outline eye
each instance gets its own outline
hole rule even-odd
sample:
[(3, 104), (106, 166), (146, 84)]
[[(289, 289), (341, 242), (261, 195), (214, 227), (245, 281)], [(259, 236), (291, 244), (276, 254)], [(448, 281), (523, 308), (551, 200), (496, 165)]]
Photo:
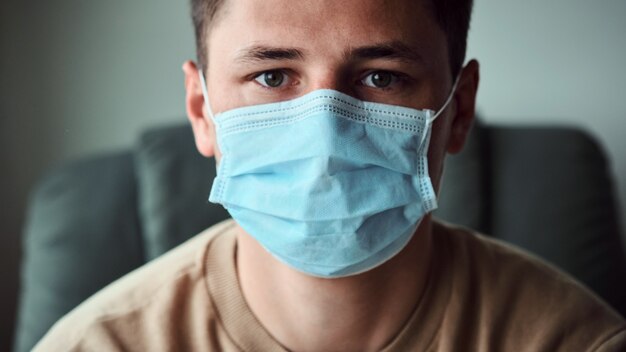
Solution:
[(265, 87), (272, 88), (276, 88), (281, 86), (286, 80), (285, 74), (281, 71), (277, 70), (267, 71), (262, 73), (255, 77), (255, 81), (256, 81), (260, 84)]
[(387, 88), (398, 81), (398, 76), (392, 72), (384, 71), (377, 71), (369, 73), (365, 78), (363, 78), (361, 82), (366, 86), (376, 88)]

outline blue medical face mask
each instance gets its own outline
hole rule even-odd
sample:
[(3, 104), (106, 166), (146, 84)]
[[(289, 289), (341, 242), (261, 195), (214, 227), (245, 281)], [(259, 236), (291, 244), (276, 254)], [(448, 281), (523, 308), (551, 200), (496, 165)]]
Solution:
[[(451, 100), (455, 87), (439, 112), (362, 101), (333, 90), (317, 90), (293, 100), (234, 109), (212, 116), (216, 128), (217, 142), (222, 155), (209, 198), (210, 202), (222, 204), (241, 227), (278, 259), (297, 270), (313, 276), (331, 278), (354, 275), (372, 269), (390, 259), (405, 247), (426, 214), (437, 207), (436, 196), (428, 172), (427, 154), (433, 121)], [(206, 106), (210, 109), (204, 76), (200, 72)]]

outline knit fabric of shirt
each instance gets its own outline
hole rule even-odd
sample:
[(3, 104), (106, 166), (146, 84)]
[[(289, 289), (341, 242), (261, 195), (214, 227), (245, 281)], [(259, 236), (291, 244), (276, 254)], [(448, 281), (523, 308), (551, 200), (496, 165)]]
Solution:
[[(406, 324), (383, 350), (392, 351), (626, 351), (626, 324), (622, 318), (592, 293), (574, 280), (535, 257), (513, 247), (461, 228), (435, 223), (433, 229), (433, 248), (431, 269), (421, 298)], [(206, 230), (180, 246), (113, 283), (86, 301), (59, 321), (37, 345), (36, 351), (285, 351), (257, 319), (246, 303), (239, 284), (236, 269), (236, 223), (232, 220), (226, 220)]]

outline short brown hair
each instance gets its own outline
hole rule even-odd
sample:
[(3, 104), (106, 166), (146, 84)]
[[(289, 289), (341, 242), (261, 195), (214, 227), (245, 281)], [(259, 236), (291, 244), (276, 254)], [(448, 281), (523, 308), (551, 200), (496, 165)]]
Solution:
[[(457, 75), (462, 67), (465, 58), (467, 45), (467, 39), (473, 4), (473, 0), (429, 0), (432, 9), (436, 19), (446, 35), (448, 44), (450, 67), (453, 77)], [(207, 58), (206, 35), (219, 9), (225, 0), (191, 0), (191, 12), (196, 38), (196, 46), (198, 63), (204, 68), (207, 63)]]

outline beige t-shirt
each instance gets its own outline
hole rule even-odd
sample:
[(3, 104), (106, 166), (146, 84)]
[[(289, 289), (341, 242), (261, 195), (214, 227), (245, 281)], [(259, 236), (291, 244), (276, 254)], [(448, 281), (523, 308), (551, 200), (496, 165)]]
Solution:
[[(626, 351), (626, 322), (587, 290), (568, 277), (531, 256), (501, 243), (463, 229), (435, 223), (433, 266), (421, 301), (409, 320), (384, 351)], [(236, 243), (235, 222), (228, 220), (214, 226), (170, 252), (112, 284), (88, 300), (59, 321), (36, 347), (36, 351), (283, 351), (283, 347), (265, 330), (247, 306), (238, 283), (235, 265)]]

